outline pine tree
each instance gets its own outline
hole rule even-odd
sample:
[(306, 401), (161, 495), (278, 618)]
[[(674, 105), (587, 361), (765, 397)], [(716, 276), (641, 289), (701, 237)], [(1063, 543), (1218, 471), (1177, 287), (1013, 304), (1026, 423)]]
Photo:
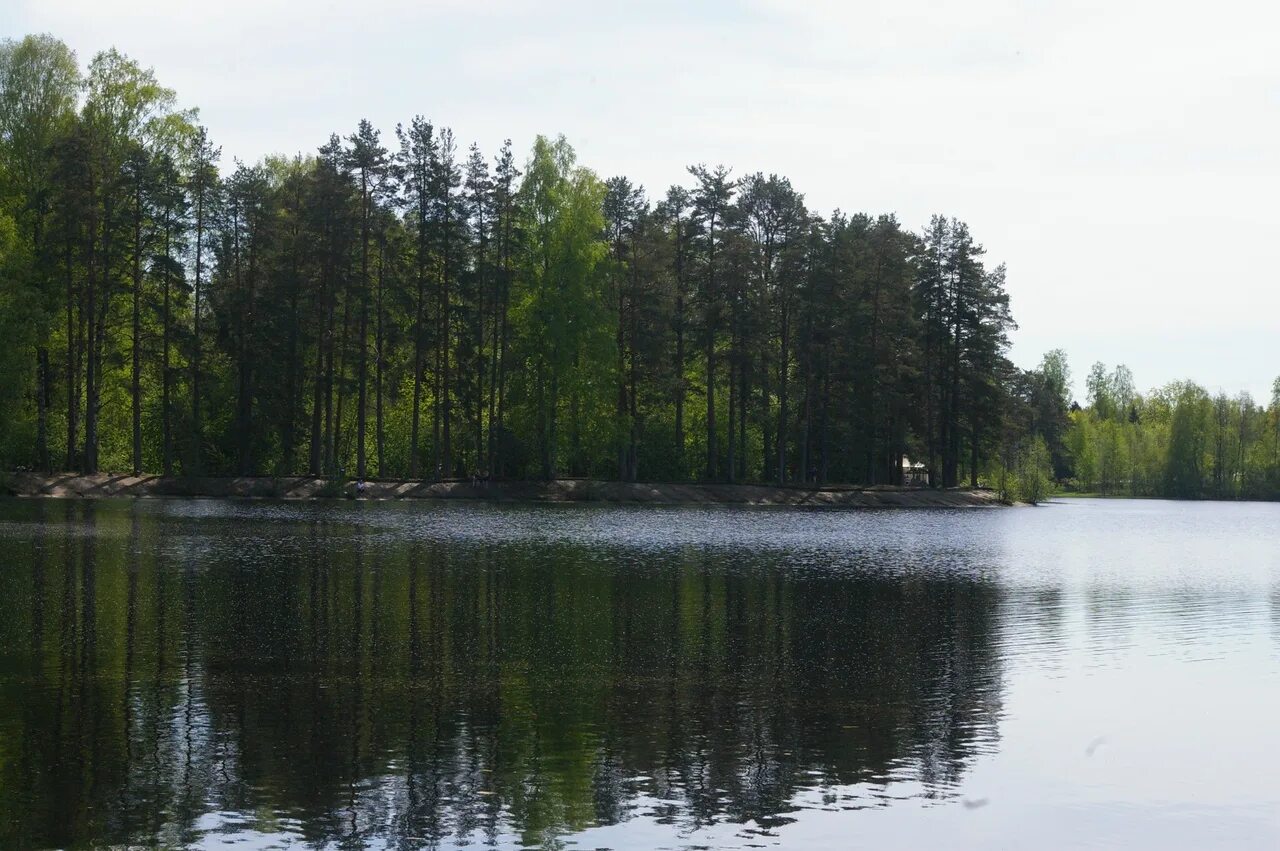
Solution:
[(466, 227), (471, 243), (471, 273), (462, 300), (465, 332), (459, 336), (460, 355), (458, 359), (459, 368), (466, 377), (461, 386), (465, 410), (470, 421), (474, 452), (473, 470), (478, 470), (487, 463), (487, 442), (485, 436), (485, 381), (487, 373), (486, 342), (487, 308), (498, 297), (493, 289), (495, 277), (492, 259), (493, 230), (496, 217), (494, 211), (494, 189), (487, 162), (477, 145), (472, 144), (465, 169), (464, 196)]
[(367, 476), (368, 330), (371, 289), (369, 257), (371, 240), (371, 227), (376, 215), (378, 196), (385, 191), (388, 174), (387, 150), (380, 144), (379, 134), (366, 119), (361, 121), (356, 132), (349, 137), (350, 147), (347, 153), (347, 164), (358, 185), (360, 212), (360, 285), (358, 298), (357, 373), (358, 399), (357, 403), (356, 474), (360, 480)]
[(461, 184), (461, 172), (456, 162), (456, 146), (452, 131), (445, 127), (439, 134), (433, 155), (428, 162), (432, 244), (439, 266), (436, 291), (433, 437), (437, 474), (447, 478), (454, 474), (454, 463), (452, 438), (454, 387), (453, 361), (454, 357), (452, 301), (455, 295), (456, 279), (461, 269), (464, 246), (464, 222), (458, 190)]
[(490, 390), (489, 407), (490, 421), (487, 469), (501, 476), (505, 470), (503, 444), (509, 442), (505, 425), (509, 350), (511, 334), (510, 319), (511, 304), (516, 272), (516, 259), (520, 250), (521, 230), (519, 226), (521, 216), (517, 183), (521, 174), (516, 167), (510, 140), (506, 140), (496, 158), (493, 181), (494, 285), (492, 332), (493, 340), (490, 371)]
[(210, 223), (218, 214), (221, 188), (215, 164), (220, 157), (220, 148), (216, 148), (210, 143), (206, 127), (198, 127), (187, 154), (188, 165), (186, 179), (192, 212), (192, 228), (194, 236), (193, 277), (193, 325), (190, 362), (191, 372), (191, 471), (198, 475), (203, 471), (203, 444), (202, 391), (201, 378), (203, 347), (202, 320), (205, 309), (204, 275)]
[(610, 279), (617, 315), (615, 342), (617, 353), (616, 377), (617, 391), (616, 412), (617, 416), (618, 478), (623, 481), (635, 481), (638, 464), (637, 453), (636, 356), (638, 317), (638, 293), (635, 264), (636, 242), (643, 215), (648, 211), (642, 188), (633, 186), (626, 177), (614, 177), (605, 182), (606, 193), (602, 209), (611, 254)]
[(729, 177), (730, 171), (721, 165), (711, 171), (701, 164), (688, 169), (698, 183), (691, 196), (698, 236), (697, 240), (702, 269), (699, 296), (701, 304), (701, 333), (705, 359), (706, 441), (706, 460), (705, 475), (708, 480), (716, 480), (721, 474), (717, 441), (716, 405), (715, 401), (717, 356), (722, 330), (724, 301), (718, 277), (723, 260), (718, 253), (724, 241), (731, 200), (738, 184)]
[(399, 126), (396, 131), (402, 147), (398, 155), (398, 165), (403, 175), (409, 223), (415, 237), (414, 258), (415, 297), (413, 303), (413, 317), (410, 331), (413, 343), (411, 422), (409, 441), (409, 474), (412, 479), (420, 476), (420, 423), (426, 348), (431, 342), (428, 326), (428, 283), (432, 268), (430, 221), (432, 217), (432, 169), (436, 156), (436, 144), (432, 125), (420, 116), (415, 116), (408, 129)]

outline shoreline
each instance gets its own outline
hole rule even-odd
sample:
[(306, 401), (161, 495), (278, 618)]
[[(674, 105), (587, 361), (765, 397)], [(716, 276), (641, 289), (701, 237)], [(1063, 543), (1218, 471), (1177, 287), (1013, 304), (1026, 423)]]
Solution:
[[(560, 479), (549, 481), (508, 481), (474, 484), (469, 480), (438, 482), (419, 480), (369, 480), (362, 499), (370, 501), (432, 499), (466, 499), (502, 502), (587, 502), (666, 505), (775, 505), (862, 508), (995, 507), (1003, 505), (992, 490), (832, 486), (822, 488), (747, 484), (633, 483), (583, 479)], [(26, 498), (185, 498), (309, 500), (355, 498), (355, 482), (303, 476), (267, 477), (173, 477), (103, 473), (90, 476), (70, 473), (48, 475), (26, 472), (0, 474), (0, 494)]]

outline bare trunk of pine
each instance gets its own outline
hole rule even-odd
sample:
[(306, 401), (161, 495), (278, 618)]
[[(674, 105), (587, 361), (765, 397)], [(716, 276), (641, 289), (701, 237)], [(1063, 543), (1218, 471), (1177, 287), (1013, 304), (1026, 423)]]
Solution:
[(140, 186), (135, 192), (132, 299), (131, 381), (132, 413), (132, 452), (133, 472), (135, 476), (140, 475), (142, 468), (141, 399), (141, 311), (142, 289), (142, 206)]
[(196, 214), (195, 219), (196, 241), (194, 263), (193, 302), (193, 332), (191, 369), (192, 377), (192, 472), (198, 475), (202, 472), (202, 450), (201, 387), (200, 377), (201, 363), (202, 262), (204, 227), (205, 201), (203, 184), (198, 184), (196, 190)]
[(365, 478), (367, 471), (366, 442), (367, 420), (367, 399), (368, 313), (370, 284), (368, 263), (369, 257), (369, 205), (366, 175), (362, 171), (361, 180), (362, 204), (361, 239), (361, 278), (359, 315), (357, 377), (357, 417), (356, 474), (359, 479)]
[(378, 476), (384, 475), (385, 465), (384, 394), (383, 379), (385, 352), (383, 297), (385, 282), (385, 269), (386, 253), (385, 234), (379, 244), (379, 268), (375, 308), (376, 312), (375, 335), (375, 427), (376, 459)]
[(423, 331), (425, 287), (425, 271), (421, 254), (424, 249), (419, 247), (420, 254), (415, 305), (414, 334), (414, 357), (410, 444), (410, 479), (418, 479), (420, 475), (420, 431), (423, 366)]
[(171, 294), (172, 286), (170, 263), (172, 244), (172, 226), (169, 211), (166, 211), (165, 242), (165, 262), (163, 282), (162, 319), (162, 353), (161, 362), (162, 384), (162, 473), (166, 476), (172, 476), (173, 470), (172, 432), (171, 413), (171, 368), (170, 357), (171, 335)]
[(37, 416), (36, 458), (39, 469), (47, 473), (52, 471), (48, 439), (48, 414), (50, 403), (50, 380), (49, 352), (47, 347), (41, 346), (37, 349), (37, 386), (36, 390)]
[(66, 299), (65, 312), (67, 347), (65, 368), (67, 392), (67, 423), (65, 467), (68, 471), (75, 469), (79, 429), (80, 375), (81, 339), (79, 331), (80, 324), (76, 316), (76, 309), (79, 299), (75, 291), (72, 258), (72, 240), (69, 232), (64, 245), (64, 264)]

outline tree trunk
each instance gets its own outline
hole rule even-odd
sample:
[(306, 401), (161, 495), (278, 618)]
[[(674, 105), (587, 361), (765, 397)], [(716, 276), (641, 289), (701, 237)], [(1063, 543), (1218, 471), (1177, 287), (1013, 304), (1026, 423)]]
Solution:
[(501, 345), (501, 290), (503, 286), (501, 279), (503, 272), (499, 267), (495, 281), (495, 289), (492, 308), (493, 313), (490, 346), (488, 402), (488, 421), (485, 470), (491, 476), (494, 470), (495, 434), (495, 427), (497, 423), (497, 393), (498, 373)]
[(824, 345), (823, 374), (822, 409), (820, 424), (820, 464), (817, 484), (824, 484), (828, 481), (829, 467), (828, 434), (829, 412), (831, 405), (831, 346), (829, 341)]
[(326, 370), (327, 358), (332, 349), (334, 302), (334, 277), (330, 255), (327, 251), (322, 255), (320, 273), (320, 291), (317, 304), (318, 310), (317, 320), (321, 330), (317, 343), (312, 410), (310, 444), (311, 474), (318, 477), (329, 472), (328, 444), (329, 408), (331, 397), (331, 387)]
[(322, 470), (322, 416), (321, 412), (323, 387), (323, 341), (317, 347), (316, 353), (315, 370), (313, 378), (313, 391), (310, 421), (310, 436), (308, 473), (314, 477), (320, 477)]
[(65, 312), (67, 344), (66, 362), (67, 410), (67, 423), (65, 469), (69, 471), (76, 468), (77, 445), (79, 433), (78, 422), (80, 395), (79, 375), (81, 350), (79, 328), (80, 324), (76, 316), (76, 305), (79, 300), (75, 292), (72, 259), (72, 241), (69, 231), (64, 246), (64, 261), (66, 297)]
[(976, 429), (971, 427), (970, 432), (971, 453), (970, 470), (970, 487), (975, 489), (979, 487), (978, 476), (979, 452)]
[[(624, 331), (626, 320), (625, 291), (621, 281), (615, 278), (614, 284), (617, 289), (617, 321), (615, 339), (617, 362), (616, 434), (618, 479), (626, 482), (628, 478), (628, 445), (623, 436), (624, 432), (630, 430), (626, 421), (629, 409), (627, 394), (626, 339)], [(616, 263), (621, 266), (621, 248), (615, 243), (614, 258)]]
[(379, 247), (379, 267), (375, 308), (376, 312), (375, 335), (375, 429), (376, 459), (378, 475), (384, 475), (385, 451), (383, 370), (385, 357), (384, 346), (384, 329), (383, 296), (385, 281), (386, 241), (383, 233)]
[[(350, 291), (349, 286), (343, 301), (343, 311), (341, 333), (336, 360), (336, 372), (331, 368), (331, 376), (337, 384), (336, 405), (331, 431), (333, 465), (335, 470), (339, 470), (342, 475), (346, 474), (345, 462), (342, 451), (341, 438), (344, 426), (343, 411), (346, 394), (346, 383), (345, 378), (347, 366), (346, 362), (349, 351), (350, 323)], [(350, 269), (346, 280), (350, 281)]]
[[(98, 330), (99, 301), (106, 301), (106, 292), (109, 288), (110, 243), (104, 234), (100, 263), (97, 254), (97, 235), (99, 224), (96, 214), (96, 204), (90, 203), (94, 212), (91, 216), (89, 245), (86, 317), (85, 435), (84, 440), (84, 472), (91, 475), (98, 473), (98, 427), (99, 397), (98, 382), (100, 343)], [(104, 221), (110, 221), (110, 205), (106, 204), (103, 217)], [(103, 293), (99, 293), (98, 271), (101, 271)], [(90, 198), (95, 194), (91, 187)]]
[(142, 473), (141, 397), (141, 311), (142, 289), (142, 205), (140, 185), (135, 192), (133, 264), (131, 366), (132, 436), (132, 453), (133, 473), (136, 477)]
[(539, 449), (541, 473), (544, 480), (550, 480), (553, 475), (553, 465), (551, 445), (551, 421), (550, 406), (547, 399), (547, 388), (548, 378), (546, 374), (547, 370), (545, 357), (539, 354), (536, 371), (536, 391), (538, 418), (538, 445)]
[(633, 240), (632, 273), (632, 308), (630, 316), (630, 331), (631, 343), (629, 355), (629, 419), (628, 480), (633, 482), (639, 479), (638, 444), (639, 419), (638, 398), (638, 378), (636, 344), (639, 339), (637, 297), (639, 289), (638, 272), (638, 259), (635, 255), (635, 243)]
[[(551, 386), (548, 410), (547, 443), (547, 455), (545, 465), (548, 480), (555, 478), (558, 472), (556, 463), (558, 452), (558, 410), (559, 388), (559, 366), (553, 366), (550, 382)], [(553, 363), (559, 364), (558, 356), (553, 355)]]
[(50, 379), (49, 352), (47, 347), (41, 346), (37, 349), (37, 386), (36, 390), (37, 418), (36, 460), (39, 469), (47, 473), (52, 472), (48, 438), (48, 414), (50, 403)]
[(418, 479), (420, 474), (420, 440), (421, 400), (423, 365), (423, 332), (425, 285), (424, 248), (420, 246), (419, 265), (417, 279), (417, 289), (415, 305), (414, 334), (414, 357), (410, 444), (410, 479)]
[(301, 378), (302, 369), (299, 360), (299, 327), (302, 321), (299, 305), (299, 284), (295, 249), (293, 253), (294, 263), (291, 272), (289, 326), (286, 353), (285, 402), (280, 469), (282, 474), (289, 475), (296, 473), (297, 427), (298, 412), (302, 404)]
[(242, 266), (239, 222), (233, 218), (233, 279), (236, 292), (240, 299), (240, 313), (236, 338), (236, 408), (235, 413), (236, 469), (240, 475), (248, 475), (250, 430), (249, 415), (250, 367), (247, 336), (248, 332), (248, 306), (247, 289)]
[(329, 296), (328, 321), (325, 362), (324, 399), (324, 469), (326, 475), (333, 475), (337, 470), (336, 435), (337, 428), (334, 407), (334, 394), (336, 375), (335, 327), (336, 313), (336, 293), (331, 290)]
[(786, 484), (787, 480), (786, 456), (787, 442), (788, 377), (789, 367), (789, 323), (788, 306), (784, 298), (781, 308), (781, 329), (779, 345), (780, 360), (778, 365), (779, 385), (779, 403), (777, 433), (777, 479), (780, 484)]
[(714, 396), (715, 386), (715, 357), (714, 344), (710, 330), (706, 349), (706, 435), (707, 445), (706, 468), (705, 474), (708, 481), (714, 481), (717, 476), (716, 415)]
[(961, 345), (959, 320), (957, 317), (954, 327), (951, 374), (951, 387), (948, 412), (948, 436), (944, 474), (944, 486), (953, 487), (958, 484), (958, 471), (960, 440), (959, 418)]
[[(581, 475), (583, 468), (581, 460), (581, 453), (580, 392), (575, 380), (570, 389), (570, 443), (569, 472), (571, 476)], [(577, 354), (575, 354), (573, 365), (574, 374), (578, 372), (579, 364)]]
[(936, 419), (934, 403), (935, 398), (934, 343), (933, 317), (929, 314), (926, 318), (927, 327), (925, 340), (924, 371), (924, 380), (923, 384), (925, 396), (926, 443), (928, 455), (928, 482), (931, 487), (937, 486), (938, 467), (937, 462)]
[[(497, 421), (501, 434), (505, 429), (506, 399), (506, 380), (510, 332), (509, 317), (511, 286), (510, 270), (507, 270), (503, 285), (501, 316), (501, 339), (499, 349), (497, 401)], [(495, 468), (500, 475), (505, 472), (505, 458), (501, 455), (501, 445), (495, 445), (494, 454)]]
[[(760, 351), (759, 376), (760, 389), (759, 396), (759, 420), (762, 436), (761, 480), (766, 481), (775, 481), (777, 456), (773, 433), (776, 422), (771, 410), (772, 388), (772, 364), (768, 345), (762, 345)], [(763, 315), (767, 305), (762, 297), (760, 307)]]
[(365, 479), (367, 472), (366, 442), (367, 420), (367, 355), (368, 313), (370, 285), (368, 264), (369, 256), (369, 204), (366, 174), (362, 171), (361, 177), (362, 207), (361, 238), (361, 279), (359, 315), (357, 377), (357, 417), (356, 474), (358, 479)]
[(879, 324), (881, 281), (881, 273), (879, 259), (877, 259), (874, 280), (871, 322), (868, 409), (871, 415), (867, 455), (867, 466), (871, 484), (884, 482), (881, 460), (887, 452), (878, 443), (878, 428), (880, 420), (878, 409), (879, 401)]
[(674, 369), (675, 415), (675, 446), (680, 478), (686, 478), (688, 471), (685, 462), (685, 438), (684, 411), (686, 391), (685, 378), (685, 368), (686, 362), (685, 343), (686, 319), (684, 262), (683, 249), (683, 231), (678, 209), (674, 227), (676, 276), (676, 312), (675, 319), (676, 347)]
[(799, 477), (801, 482), (808, 484), (813, 482), (811, 456), (812, 384), (811, 348), (807, 342), (801, 346), (798, 368), (800, 372), (801, 388), (803, 399), (802, 408), (803, 414), (800, 426), (799, 465)]
[(443, 476), (448, 477), (453, 475), (453, 465), (451, 435), (451, 423), (452, 415), (451, 406), (450, 295), (449, 230), (451, 224), (446, 213), (444, 246), (442, 251), (443, 261), (440, 312), (440, 325), (442, 360), (441, 391), (443, 398), (441, 407), (442, 453)]
[(436, 304), (434, 354), (434, 368), (432, 374), (433, 405), (432, 409), (433, 451), (433, 459), (435, 463), (435, 478), (440, 481), (444, 477), (441, 433), (443, 397), (441, 383), (443, 372), (444, 351), (441, 331), (440, 314), (440, 295), (437, 291)]
[(162, 474), (170, 477), (173, 472), (172, 432), (171, 413), (171, 371), (170, 356), (171, 334), (171, 293), (172, 287), (170, 263), (172, 257), (171, 252), (171, 221), (167, 210), (165, 230), (165, 263), (163, 281), (162, 324), (162, 353), (161, 362), (162, 384)]
[(727, 416), (725, 479), (732, 484), (735, 479), (736, 466), (735, 447), (737, 407), (736, 398), (737, 344), (736, 340), (737, 334), (735, 330), (731, 330), (730, 352), (728, 357), (727, 392)]
[(739, 480), (745, 481), (749, 478), (747, 448), (747, 437), (748, 415), (750, 408), (750, 369), (752, 361), (748, 352), (742, 351), (738, 373), (739, 413), (738, 420), (738, 447)]
[(196, 189), (196, 214), (195, 219), (196, 241), (194, 261), (193, 302), (193, 333), (191, 371), (192, 375), (192, 472), (197, 475), (202, 474), (202, 447), (201, 394), (200, 374), (201, 364), (201, 335), (202, 259), (204, 228), (204, 215), (205, 189), (201, 180)]
[(475, 352), (473, 369), (475, 373), (474, 424), (475, 458), (473, 469), (478, 475), (485, 462), (485, 391), (484, 387), (487, 370), (484, 344), (486, 316), (485, 311), (485, 292), (487, 284), (485, 272), (485, 251), (486, 239), (483, 229), (483, 221), (481, 217), (478, 236), (477, 281), (477, 300), (475, 310)]
[(685, 392), (685, 377), (684, 300), (682, 294), (677, 299), (676, 355), (674, 364), (675, 380), (675, 443), (676, 457), (680, 465), (679, 474), (682, 479), (688, 474), (685, 465), (685, 439), (684, 416)]

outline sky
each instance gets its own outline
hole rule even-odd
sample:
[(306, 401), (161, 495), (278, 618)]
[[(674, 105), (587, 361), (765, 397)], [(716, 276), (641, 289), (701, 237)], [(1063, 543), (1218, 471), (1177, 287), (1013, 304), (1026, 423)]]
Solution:
[(689, 183), (686, 165), (724, 163), (738, 175), (760, 171), (788, 176), (814, 212), (890, 212), (916, 230), (936, 212), (966, 220), (992, 264), (1005, 262), (1014, 317), (1012, 360), (1029, 369), (1051, 348), (1067, 351), (1079, 397), (1091, 363), (1128, 364), (1143, 390), (1181, 379), (1266, 401), (1280, 369), (1280, 283), (1273, 246), (1280, 235), (1280, 83), (1280, 4), (1231, 0), (1192, 4), (1173, 0), (978, 0), (946, 4), (928, 0), (742, 0), (610, 2), (483, 0), (376, 0), (288, 3), (271, 0), (3, 0), (0, 37), (47, 31), (69, 43), (83, 62), (111, 45), (154, 70), (185, 106), (195, 106), (228, 164), (274, 153), (307, 153), (368, 117), (392, 143), (395, 125), (420, 114), (492, 154), (506, 137), (526, 151), (537, 133), (566, 135), (583, 162), (604, 176), (624, 174), (659, 197), (671, 183)]

